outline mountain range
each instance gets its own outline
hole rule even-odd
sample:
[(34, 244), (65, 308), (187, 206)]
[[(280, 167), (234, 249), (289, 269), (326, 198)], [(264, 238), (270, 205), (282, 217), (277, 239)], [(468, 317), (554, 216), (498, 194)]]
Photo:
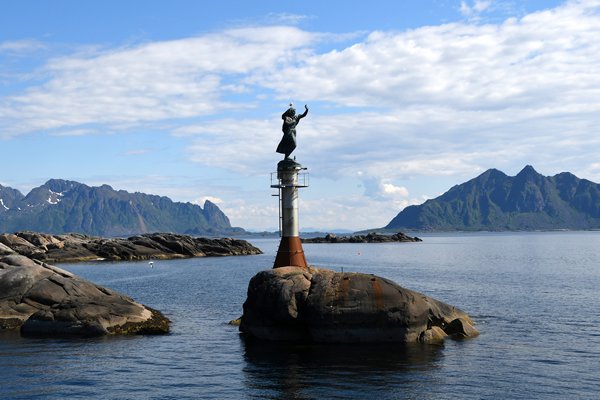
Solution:
[(402, 210), (384, 229), (390, 230), (483, 230), (496, 231), (515, 230), (600, 229), (600, 185), (585, 179), (581, 179), (568, 172), (563, 172), (553, 176), (542, 176), (529, 164), (515, 176), (511, 177), (496, 169), (490, 169), (473, 179), (453, 187), (445, 193), (420, 205), (409, 206)]
[(189, 203), (174, 202), (167, 197), (116, 190), (108, 185), (93, 187), (77, 182), (57, 179), (51, 179), (41, 186), (34, 188), (25, 196), (18, 190), (0, 185), (0, 232), (12, 232), (26, 230), (56, 234), (67, 233), (79, 233), (102, 236), (124, 236), (152, 232), (167, 232), (200, 235), (217, 235), (243, 233), (244, 229), (232, 227), (228, 218), (215, 204), (207, 200), (202, 207)]

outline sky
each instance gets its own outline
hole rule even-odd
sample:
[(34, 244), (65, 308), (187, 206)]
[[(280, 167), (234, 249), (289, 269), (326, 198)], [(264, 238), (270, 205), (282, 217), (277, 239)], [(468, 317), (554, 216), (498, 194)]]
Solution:
[(385, 226), (401, 209), (435, 197), (493, 167), (513, 176), (528, 164), (546, 176), (568, 171), (582, 178), (600, 183), (600, 0), (510, 0), (302, 1), (139, 1), (24, 0), (1, 3), (0, 12), (0, 184), (26, 192), (53, 178), (73, 180), (93, 186), (108, 184), (114, 188), (167, 196), (176, 201), (202, 204), (209, 198), (228, 215), (233, 225), (252, 230), (277, 230), (278, 204), (270, 178), (282, 156), (274, 151), (281, 137), (281, 115), (291, 101), (300, 113), (307, 104), (310, 112), (297, 126), (298, 146), (293, 155), (310, 173), (310, 187), (300, 190), (300, 225), (302, 230), (363, 229)]

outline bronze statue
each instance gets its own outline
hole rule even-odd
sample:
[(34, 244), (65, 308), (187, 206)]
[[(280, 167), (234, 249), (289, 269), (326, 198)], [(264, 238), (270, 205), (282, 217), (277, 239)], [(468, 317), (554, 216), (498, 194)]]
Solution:
[(302, 118), (306, 116), (308, 112), (308, 108), (305, 104), (305, 112), (297, 116), (292, 104), (290, 106), (282, 115), (283, 123), (282, 128), (283, 136), (275, 152), (277, 152), (285, 155), (285, 159), (289, 157), (296, 147), (296, 126)]

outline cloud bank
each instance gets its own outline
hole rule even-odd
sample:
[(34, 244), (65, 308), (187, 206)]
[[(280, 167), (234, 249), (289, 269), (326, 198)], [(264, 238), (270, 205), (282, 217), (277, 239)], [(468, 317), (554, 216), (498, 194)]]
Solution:
[[(328, 35), (285, 26), (252, 27), (228, 30), (180, 40), (147, 43), (51, 59), (34, 75), (38, 78), (0, 98), (0, 136), (7, 138), (43, 131), (55, 134), (132, 131), (158, 125), (188, 142), (186, 157), (199, 164), (247, 175), (263, 174), (274, 167), (274, 150), (280, 136), (280, 110), (273, 111), (273, 104), (284, 105), (291, 99), (310, 104), (310, 116), (300, 124), (297, 155), (318, 179), (354, 179), (362, 185), (355, 204), (341, 198), (342, 206), (361, 208), (360, 201), (372, 208), (389, 208), (374, 218), (384, 225), (390, 208), (421, 201), (423, 195), (435, 196), (447, 188), (416, 192), (409, 186), (412, 180), (446, 177), (457, 183), (493, 166), (514, 173), (528, 163), (547, 174), (568, 170), (592, 180), (600, 180), (597, 155), (600, 150), (600, 71), (600, 0), (569, 1), (562, 6), (494, 23), (480, 23), (476, 16), (495, 6), (491, 1), (462, 2), (461, 10), (467, 21), (396, 32), (371, 32), (335, 50), (318, 51)], [(6, 51), (26, 46), (27, 42), (0, 45)], [(236, 209), (251, 208), (261, 215), (258, 204), (238, 205)]]

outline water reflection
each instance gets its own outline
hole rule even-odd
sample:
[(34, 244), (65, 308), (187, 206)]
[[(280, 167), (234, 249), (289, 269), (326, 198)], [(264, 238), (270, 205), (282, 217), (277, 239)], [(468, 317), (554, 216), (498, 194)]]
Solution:
[(443, 354), (443, 346), (390, 344), (384, 345), (328, 345), (272, 343), (241, 338), (246, 366), (244, 366), (245, 385), (251, 398), (294, 399), (333, 398), (358, 398), (375, 395), (379, 398), (410, 398), (417, 394), (422, 398), (424, 387), (432, 383), (432, 372), (438, 368)]

